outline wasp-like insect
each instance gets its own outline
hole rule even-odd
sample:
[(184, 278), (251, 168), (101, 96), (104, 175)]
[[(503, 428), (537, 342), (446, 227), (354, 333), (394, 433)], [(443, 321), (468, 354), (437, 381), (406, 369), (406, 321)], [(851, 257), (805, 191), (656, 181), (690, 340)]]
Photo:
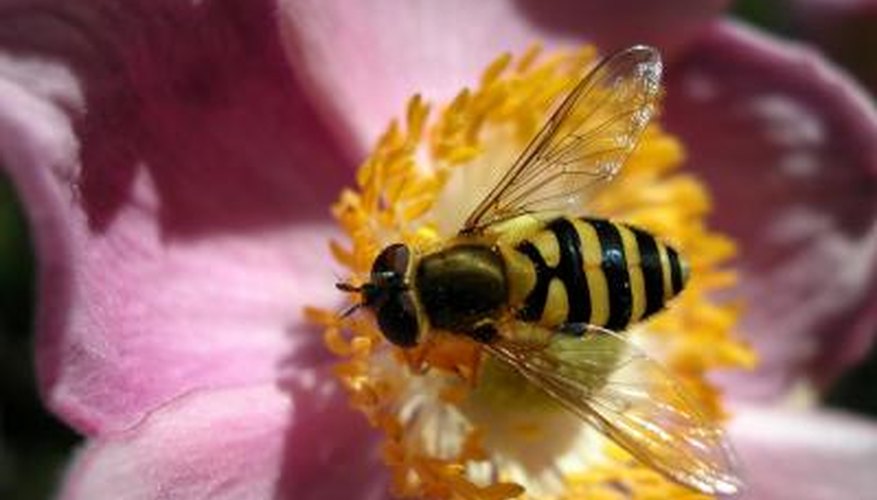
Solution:
[(413, 348), (441, 333), (468, 337), (568, 409), (630, 452), (633, 456), (676, 481), (710, 494), (733, 494), (741, 488), (734, 455), (717, 424), (708, 419), (670, 374), (620, 334), (630, 325), (663, 309), (667, 302), (682, 291), (688, 279), (688, 264), (676, 251), (647, 232), (627, 224), (579, 216), (586, 197), (617, 174), (635, 147), (653, 114), (659, 93), (662, 64), (657, 50), (636, 45), (599, 62), (570, 91), (522, 153), (465, 222), (456, 237), (433, 250), (422, 253), (402, 243), (385, 248), (374, 261), (368, 282), (358, 287), (341, 283), (339, 289), (361, 294), (360, 305), (372, 311), (385, 338), (401, 348)]

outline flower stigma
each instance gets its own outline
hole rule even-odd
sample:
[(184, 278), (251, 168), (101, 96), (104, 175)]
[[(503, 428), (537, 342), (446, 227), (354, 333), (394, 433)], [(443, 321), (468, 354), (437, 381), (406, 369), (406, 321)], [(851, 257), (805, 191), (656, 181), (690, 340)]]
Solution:
[[(349, 393), (351, 404), (385, 435), (383, 458), (391, 471), (393, 492), (401, 496), (480, 499), (527, 498), (706, 498), (645, 466), (527, 382), (515, 371), (491, 360), (477, 343), (450, 335), (433, 336), (416, 347), (403, 350), (386, 341), (368, 314), (339, 315), (335, 310), (307, 308), (307, 317), (324, 327), (325, 344), (340, 360), (334, 372)], [(392, 121), (356, 174), (355, 187), (344, 190), (331, 210), (349, 241), (330, 241), (330, 252), (348, 272), (351, 287), (367, 282), (374, 257), (387, 245), (402, 242), (419, 252), (428, 252), (455, 235), (465, 219), (544, 122), (551, 107), (598, 59), (594, 47), (546, 55), (535, 45), (518, 58), (503, 54), (487, 67), (474, 90), (464, 89), (436, 114), (419, 95), (410, 99), (404, 121)], [(710, 370), (750, 368), (756, 363), (755, 354), (734, 333), (740, 305), (715, 300), (716, 292), (734, 285), (737, 274), (725, 266), (735, 253), (734, 241), (709, 229), (705, 220), (712, 207), (706, 187), (691, 174), (678, 171), (685, 155), (681, 142), (661, 129), (653, 120), (619, 175), (583, 207), (581, 212), (622, 221), (644, 228), (678, 248), (690, 260), (691, 278), (685, 291), (663, 312), (625, 332), (673, 373), (706, 410), (708, 419), (725, 419), (721, 391), (706, 378)]]

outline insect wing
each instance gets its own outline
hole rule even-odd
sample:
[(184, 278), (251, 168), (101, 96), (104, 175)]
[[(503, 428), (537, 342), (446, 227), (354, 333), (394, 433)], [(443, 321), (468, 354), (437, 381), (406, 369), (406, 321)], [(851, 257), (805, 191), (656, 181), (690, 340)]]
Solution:
[(555, 333), (551, 343), (540, 347), (503, 340), (490, 344), (488, 349), (495, 358), (507, 364), (562, 405), (620, 445), (639, 460), (678, 482), (709, 494), (734, 494), (742, 489), (736, 457), (720, 428), (704, 416), (698, 405), (686, 395), (676, 380), (659, 364), (618, 334), (589, 325), (583, 338)]
[(635, 46), (612, 55), (593, 68), (568, 94), (504, 176), (466, 220), (463, 231), (471, 231), (520, 214), (542, 211), (569, 211), (584, 205), (584, 200), (593, 188), (616, 175), (634, 148), (655, 111), (655, 102), (659, 93), (662, 64), (656, 48)]

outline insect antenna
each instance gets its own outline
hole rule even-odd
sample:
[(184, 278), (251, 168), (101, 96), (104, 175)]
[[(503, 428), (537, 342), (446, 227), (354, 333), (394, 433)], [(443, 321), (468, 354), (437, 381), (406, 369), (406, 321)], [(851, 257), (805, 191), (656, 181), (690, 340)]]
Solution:
[(345, 319), (352, 315), (360, 309), (364, 305), (361, 303), (355, 303), (338, 313), (338, 317), (341, 319)]
[[(363, 290), (363, 286), (359, 286), (346, 282), (337, 282), (335, 285), (338, 290), (348, 293), (361, 293)], [(362, 302), (358, 302), (338, 312), (337, 314), (340, 319), (345, 319), (352, 315), (364, 305)]]
[(339, 282), (334, 285), (338, 290), (349, 293), (358, 293), (362, 291), (362, 287), (354, 285), (350, 283), (344, 282)]

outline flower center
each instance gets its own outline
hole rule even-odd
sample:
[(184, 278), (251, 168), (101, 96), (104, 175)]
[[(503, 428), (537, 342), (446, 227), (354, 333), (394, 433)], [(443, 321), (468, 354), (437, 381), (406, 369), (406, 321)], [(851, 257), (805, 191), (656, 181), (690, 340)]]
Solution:
[[(325, 345), (340, 358), (335, 374), (350, 393), (352, 404), (386, 435), (384, 457), (392, 472), (395, 493), (403, 495), (500, 499), (521, 495), (581, 498), (645, 495), (665, 496), (688, 491), (639, 463), (523, 379), (521, 375), (487, 357), (479, 344), (451, 335), (435, 335), (411, 350), (390, 345), (367, 314), (341, 317), (334, 312), (310, 307), (307, 316), (325, 327)], [(474, 208), (541, 125), (552, 103), (569, 89), (596, 60), (593, 47), (544, 57), (536, 46), (517, 59), (503, 54), (486, 69), (476, 89), (463, 91), (431, 120), (429, 108), (418, 95), (409, 101), (404, 126), (393, 120), (357, 173), (355, 187), (342, 192), (332, 211), (350, 241), (329, 243), (332, 254), (350, 273), (351, 288), (367, 282), (374, 258), (387, 245), (401, 242), (424, 254), (454, 236), (469, 212)], [(680, 142), (652, 123), (619, 176), (588, 204), (588, 213), (633, 223), (671, 242), (690, 259), (691, 281), (672, 307), (628, 331), (682, 381), (714, 420), (724, 417), (719, 392), (704, 376), (711, 369), (752, 367), (755, 355), (732, 334), (738, 307), (710, 299), (715, 290), (733, 285), (736, 273), (721, 267), (734, 252), (734, 242), (710, 230), (704, 221), (711, 204), (705, 187), (692, 176), (677, 171), (684, 155)]]

